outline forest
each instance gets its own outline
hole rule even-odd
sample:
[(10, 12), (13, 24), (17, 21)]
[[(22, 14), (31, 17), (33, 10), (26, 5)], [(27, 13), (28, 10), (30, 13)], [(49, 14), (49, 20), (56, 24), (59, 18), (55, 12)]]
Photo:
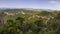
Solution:
[(54, 10), (39, 10), (35, 9), (31, 10), (25, 9), (4, 9), (6, 10), (1, 10), (0, 13), (0, 34), (60, 34), (60, 11)]

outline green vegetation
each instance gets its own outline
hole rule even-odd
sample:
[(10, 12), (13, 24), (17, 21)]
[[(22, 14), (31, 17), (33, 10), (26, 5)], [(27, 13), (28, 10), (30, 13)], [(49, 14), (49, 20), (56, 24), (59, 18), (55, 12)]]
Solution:
[(3, 10), (3, 13), (1, 10), (0, 15), (0, 34), (60, 34), (60, 12), (58, 11), (51, 11), (43, 10), (45, 11), (41, 10), (43, 11), (34, 10), (30, 10), (18, 9), (11, 9), (9, 10), (8, 8), (7, 10)]

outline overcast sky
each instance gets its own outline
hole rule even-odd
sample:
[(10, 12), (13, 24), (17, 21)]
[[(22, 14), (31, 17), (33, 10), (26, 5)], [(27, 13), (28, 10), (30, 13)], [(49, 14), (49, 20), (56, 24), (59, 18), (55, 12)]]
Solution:
[(0, 0), (0, 8), (34, 8), (45, 9), (49, 9), (60, 10), (60, 0)]

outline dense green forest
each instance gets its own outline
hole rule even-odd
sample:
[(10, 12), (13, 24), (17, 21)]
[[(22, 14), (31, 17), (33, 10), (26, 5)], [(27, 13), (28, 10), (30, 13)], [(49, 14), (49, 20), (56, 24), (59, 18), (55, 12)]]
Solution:
[(60, 34), (60, 11), (54, 10), (36, 10), (38, 9), (33, 10), (21, 9), (7, 9), (5, 10), (1, 10), (0, 13), (0, 34)]

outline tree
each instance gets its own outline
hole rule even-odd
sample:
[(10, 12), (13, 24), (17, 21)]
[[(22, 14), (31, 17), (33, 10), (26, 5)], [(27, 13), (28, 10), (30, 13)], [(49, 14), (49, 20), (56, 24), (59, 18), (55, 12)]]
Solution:
[(36, 20), (35, 23), (37, 26), (42, 27), (43, 25), (44, 24), (42, 19), (38, 19), (40, 20)]
[(2, 12), (0, 12), (0, 25), (4, 25), (5, 22), (4, 21), (5, 14)]
[(19, 23), (21, 26), (23, 24), (24, 18), (20, 17), (17, 17), (16, 19)]
[(7, 20), (7, 24), (5, 26), (5, 30), (3, 30), (7, 33), (5, 34), (17, 34), (16, 25), (14, 21), (12, 20)]
[(49, 17), (47, 16), (52, 16), (54, 14), (51, 12), (45, 11), (41, 11), (43, 12), (39, 12), (41, 13), (37, 15), (46, 16)]

